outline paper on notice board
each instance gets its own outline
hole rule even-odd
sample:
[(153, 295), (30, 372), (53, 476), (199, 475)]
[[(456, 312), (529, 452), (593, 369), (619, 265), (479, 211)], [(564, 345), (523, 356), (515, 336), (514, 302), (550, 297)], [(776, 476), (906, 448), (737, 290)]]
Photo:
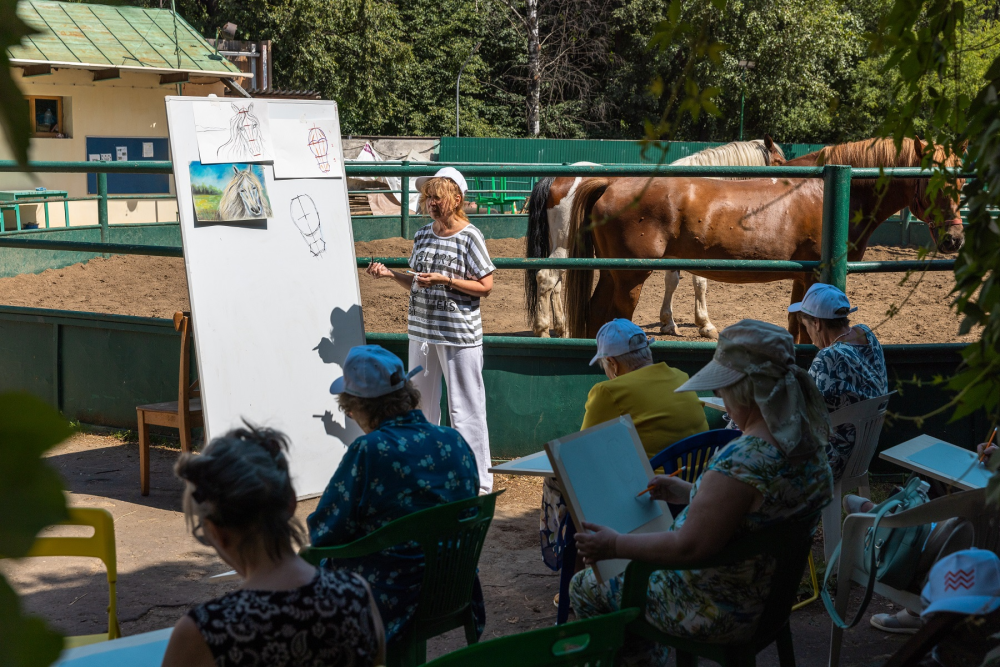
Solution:
[(271, 127), (275, 152), (274, 159), (274, 177), (278, 179), (301, 178), (341, 178), (341, 169), (334, 139), (336, 125), (334, 119), (272, 119)]
[(116, 146), (116, 161), (127, 161), (128, 157), (127, 146)]
[(267, 102), (260, 100), (234, 100), (219, 98), (206, 98), (194, 104), (195, 131), (201, 164), (272, 162), (274, 158)]
[(142, 154), (143, 158), (154, 158), (154, 146), (153, 142), (142, 142)]

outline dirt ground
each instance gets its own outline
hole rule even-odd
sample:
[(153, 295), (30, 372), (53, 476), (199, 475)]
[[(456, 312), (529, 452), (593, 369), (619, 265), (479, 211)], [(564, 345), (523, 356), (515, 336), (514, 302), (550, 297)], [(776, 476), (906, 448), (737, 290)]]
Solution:
[[(206, 578), (230, 570), (210, 549), (199, 544), (187, 533), (180, 504), (181, 486), (170, 473), (178, 451), (164, 446), (151, 447), (151, 494), (145, 498), (138, 494), (138, 446), (124, 434), (113, 436), (81, 432), (50, 452), (49, 461), (63, 476), (71, 505), (105, 508), (114, 516), (117, 548), (119, 617), (125, 636), (172, 626), (189, 607), (235, 588), (235, 583), (212, 583)], [(551, 600), (558, 589), (558, 574), (548, 570), (541, 562), (538, 537), (539, 479), (497, 476), (496, 489), (504, 488), (480, 563), (488, 616), (484, 640), (553, 625), (556, 611)], [(67, 634), (99, 633), (106, 628), (107, 585), (100, 561), (74, 558), (43, 558), (0, 562), (0, 569), (8, 576), (29, 611), (42, 616)], [(821, 605), (815, 602), (791, 617), (797, 664), (806, 667), (826, 665), (830, 623)], [(881, 664), (904, 640), (872, 629), (866, 620), (845, 635), (843, 666), (848, 667), (873, 667)], [(429, 658), (463, 647), (465, 637), (459, 629), (430, 642)], [(778, 665), (773, 646), (760, 655), (759, 666)], [(316, 499), (301, 502), (296, 515), (304, 519), (316, 506)], [(888, 611), (890, 607), (877, 596), (868, 613)], [(65, 535), (74, 528), (49, 529)], [(818, 544), (813, 553), (822, 554)]]
[[(33, 274), (0, 279), (0, 304), (154, 317), (171, 317), (175, 311), (190, 309), (183, 259), (122, 255)], [(957, 335), (960, 318), (949, 307), (949, 292), (954, 279), (950, 272), (928, 272), (917, 285), (915, 278), (900, 286), (904, 274), (855, 274), (848, 277), (848, 295), (859, 309), (853, 320), (871, 325), (883, 344), (971, 342), (977, 334)], [(710, 317), (719, 329), (744, 318), (762, 319), (785, 327), (792, 283), (786, 281), (756, 285), (709, 284), (708, 300)], [(501, 270), (496, 273), (494, 292), (481, 304), (486, 334), (530, 334), (524, 303), (522, 270)], [(366, 329), (373, 332), (406, 332), (407, 293), (388, 280), (377, 281), (362, 274), (360, 280)], [(633, 320), (654, 334), (659, 330), (659, 311), (664, 292), (663, 272), (656, 272), (647, 282)], [(699, 338), (694, 323), (693, 286), (686, 273), (674, 297), (674, 317), (684, 338)], [(357, 256), (409, 256), (413, 242), (397, 238), (355, 244)], [(865, 254), (868, 260), (917, 259), (917, 249), (875, 246)], [(489, 252), (496, 257), (523, 257), (523, 239), (487, 240)], [(889, 320), (884, 316), (892, 306), (902, 306), (898, 314)]]

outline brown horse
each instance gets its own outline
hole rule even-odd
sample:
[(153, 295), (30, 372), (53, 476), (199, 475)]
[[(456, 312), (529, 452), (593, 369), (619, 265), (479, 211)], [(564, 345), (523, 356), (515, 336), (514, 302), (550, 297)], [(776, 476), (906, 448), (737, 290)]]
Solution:
[[(819, 260), (822, 234), (823, 179), (770, 178), (733, 181), (704, 178), (660, 177), (647, 184), (648, 178), (589, 179), (579, 185), (570, 221), (570, 257), (594, 257), (791, 260)], [(877, 192), (874, 180), (853, 180), (850, 199), (849, 261), (862, 260), (869, 239), (876, 226), (907, 205), (915, 216), (928, 222), (942, 252), (956, 252), (965, 240), (957, 199), (940, 192), (930, 199), (926, 179), (893, 178), (883, 193)], [(573, 337), (593, 337), (600, 325), (617, 317), (630, 319), (638, 302), (643, 284), (652, 271), (602, 271), (592, 296), (593, 270), (572, 270), (567, 277), (567, 309)], [(787, 162), (786, 166), (847, 165), (854, 167), (918, 167), (929, 146), (919, 140), (905, 139), (898, 153), (890, 139), (874, 139), (833, 146)], [(798, 301), (817, 277), (811, 274), (691, 271), (698, 276), (722, 282), (753, 283), (793, 279), (792, 302)], [(935, 162), (960, 166), (960, 157), (933, 147)], [(797, 319), (789, 318), (789, 330), (803, 342), (808, 342), (804, 331), (800, 332)], [(646, 191), (637, 203), (636, 195), (646, 186)], [(862, 223), (852, 222), (860, 210)]]

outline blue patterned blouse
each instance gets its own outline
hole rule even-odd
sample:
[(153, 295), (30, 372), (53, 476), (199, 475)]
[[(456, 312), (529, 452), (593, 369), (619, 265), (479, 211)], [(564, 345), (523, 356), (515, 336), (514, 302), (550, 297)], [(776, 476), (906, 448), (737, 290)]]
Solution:
[[(473, 452), (455, 429), (430, 424), (419, 409), (385, 421), (378, 429), (356, 439), (349, 447), (313, 513), (307, 519), (312, 546), (335, 546), (352, 542), (409, 513), (451, 502), (476, 497), (480, 486)], [(387, 641), (401, 633), (415, 612), (423, 569), (423, 557), (416, 545), (412, 544), (360, 559), (339, 560), (335, 565), (358, 573), (368, 581), (385, 626)]]
[[(808, 371), (825, 399), (828, 408), (831, 412), (859, 401), (888, 394), (887, 374), (882, 346), (867, 325), (860, 324), (853, 327), (863, 331), (869, 341), (867, 345), (862, 345), (839, 342), (819, 350)], [(835, 428), (828, 449), (828, 457), (835, 480), (840, 480), (855, 443), (855, 430), (853, 425), (845, 424)]]

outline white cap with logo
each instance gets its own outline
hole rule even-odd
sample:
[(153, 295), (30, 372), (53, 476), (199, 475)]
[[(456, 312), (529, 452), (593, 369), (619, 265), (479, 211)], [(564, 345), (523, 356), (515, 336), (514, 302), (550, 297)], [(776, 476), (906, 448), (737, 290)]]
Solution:
[(647, 336), (644, 331), (628, 319), (618, 318), (604, 324), (599, 330), (596, 336), (597, 348), (597, 353), (590, 362), (592, 366), (601, 358), (616, 357), (629, 352), (648, 347), (652, 338)]
[(462, 174), (454, 167), (445, 167), (440, 169), (432, 176), (422, 176), (415, 179), (415, 184), (418, 191), (422, 189), (423, 185), (429, 180), (433, 178), (448, 178), (457, 184), (464, 196), (468, 189), (466, 180)]
[(801, 302), (791, 304), (788, 308), (789, 313), (802, 312), (813, 317), (824, 319), (832, 319), (844, 317), (850, 313), (857, 311), (857, 307), (852, 308), (846, 294), (835, 286), (822, 283), (815, 283), (806, 292)]

